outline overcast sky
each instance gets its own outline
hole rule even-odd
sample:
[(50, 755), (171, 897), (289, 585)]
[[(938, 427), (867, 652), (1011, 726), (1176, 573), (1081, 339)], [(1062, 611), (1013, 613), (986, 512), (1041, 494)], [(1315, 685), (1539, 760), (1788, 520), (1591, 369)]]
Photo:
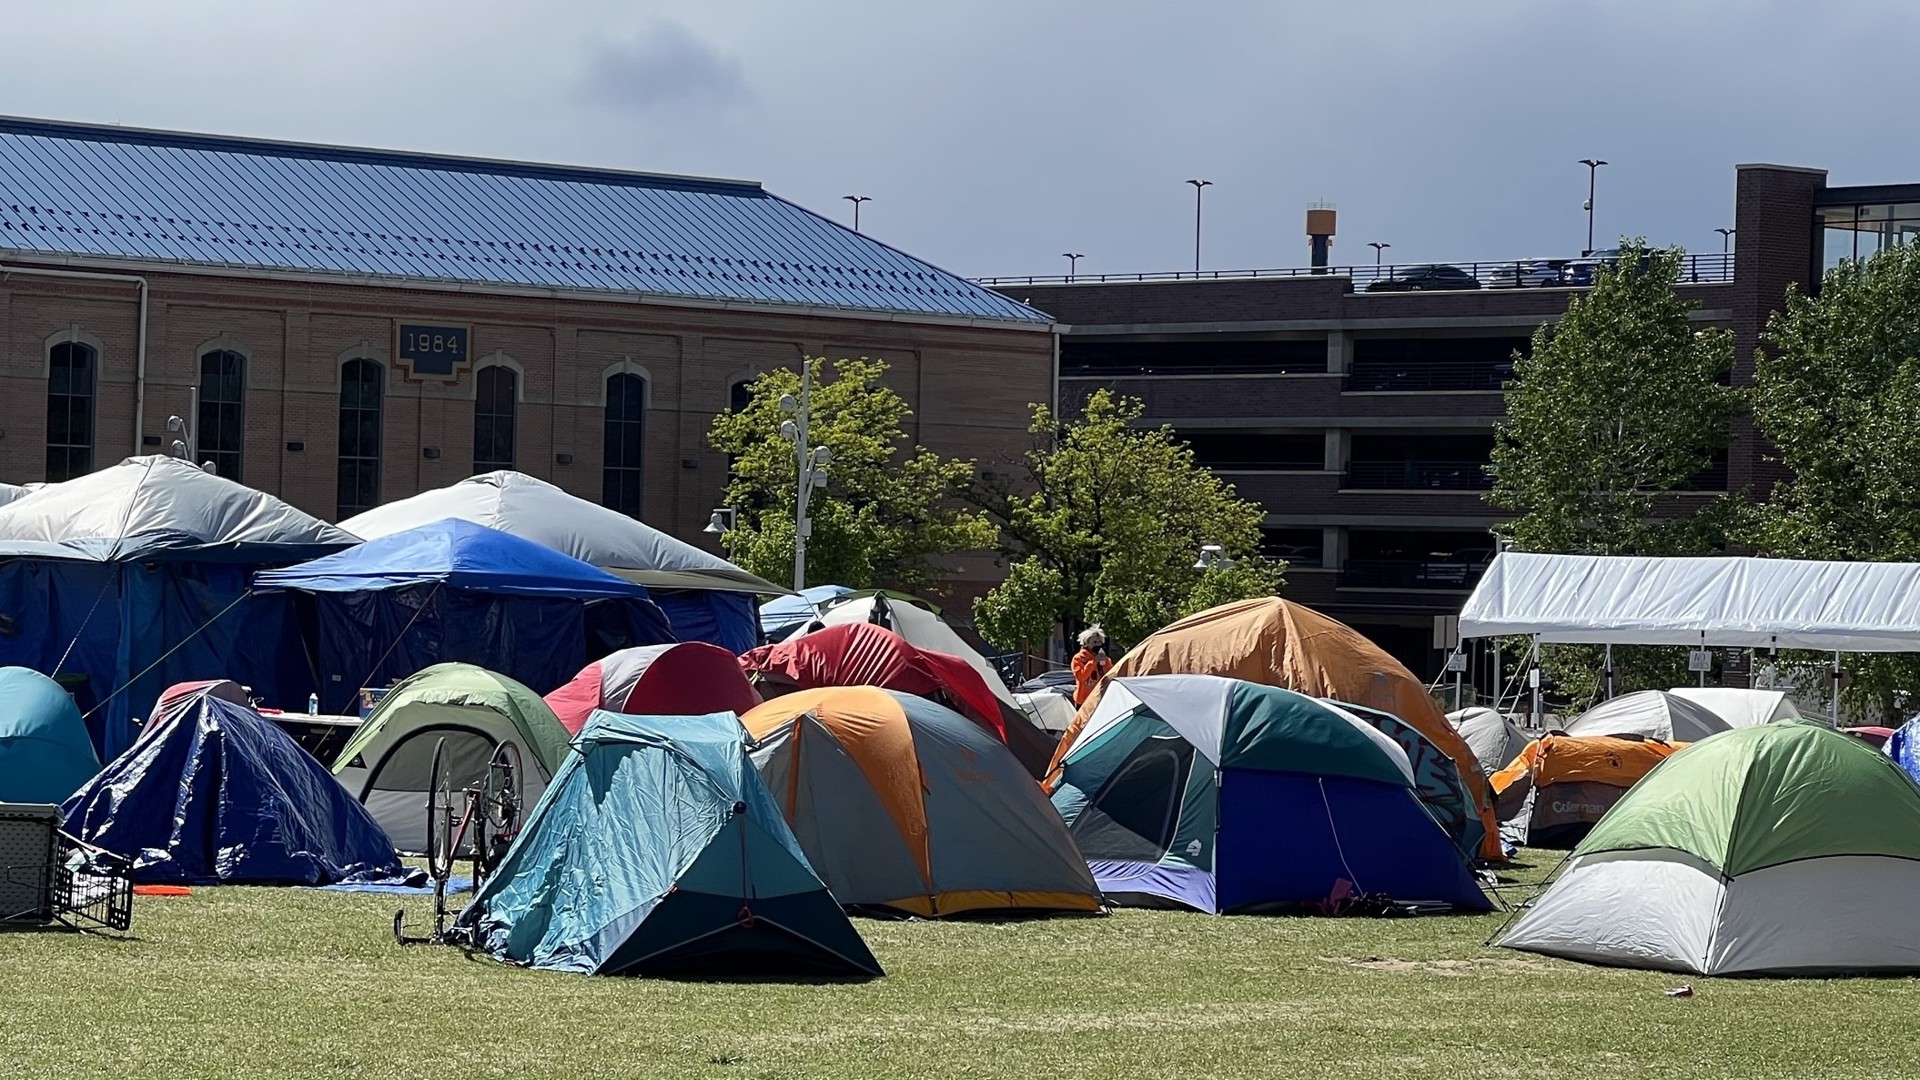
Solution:
[(880, 0), (712, 0), (702, 5), (631, 0), (331, 0), (326, 4), (257, 0), (16, 0), (5, 5), (8, 61), (0, 66), (0, 113), (743, 178), (842, 220), (845, 194), (866, 194), (865, 231), (966, 275), (1060, 272), (1065, 250), (1085, 252), (1081, 272), (1188, 269), (1192, 265), (1192, 177), (1207, 178), (1204, 264), (1217, 269), (1302, 265), (1304, 207), (1320, 199), (1339, 205), (1335, 261), (1371, 261), (1367, 241), (1391, 242), (1390, 262), (1575, 254), (1584, 244), (1585, 156), (1610, 160), (1599, 176), (1598, 231), (1717, 252), (1716, 226), (1731, 225), (1734, 164), (1754, 160), (1828, 168), (1835, 183), (1920, 181), (1920, 142), (1909, 127), (1910, 70), (1896, 55), (1920, 35), (1920, 5), (1902, 0), (1373, 0), (1345, 3), (1280, 0), (979, 0), (942, 4)]

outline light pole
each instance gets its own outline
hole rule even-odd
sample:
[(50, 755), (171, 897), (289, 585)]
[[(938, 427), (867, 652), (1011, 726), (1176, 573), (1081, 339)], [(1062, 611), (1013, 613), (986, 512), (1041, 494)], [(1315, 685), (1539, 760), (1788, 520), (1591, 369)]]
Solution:
[(828, 477), (826, 467), (832, 460), (832, 452), (827, 446), (808, 447), (808, 432), (810, 405), (810, 363), (803, 359), (801, 393), (797, 401), (792, 395), (782, 395), (778, 407), (793, 418), (780, 422), (779, 435), (795, 447), (797, 467), (797, 485), (794, 551), (794, 589), (797, 593), (805, 588), (805, 550), (810, 531), (808, 504), (812, 489), (825, 486)]
[(1061, 255), (1069, 260), (1069, 270), (1066, 281), (1073, 282), (1077, 268), (1077, 259), (1084, 257), (1083, 253), (1066, 252)]
[(1195, 563), (1192, 568), (1203, 572), (1218, 569), (1226, 569), (1236, 565), (1236, 560), (1226, 556), (1221, 545), (1208, 543), (1201, 546)]
[(1723, 256), (1730, 254), (1730, 240), (1736, 231), (1734, 228), (1725, 227), (1721, 227), (1714, 230), (1721, 235), (1723, 244)]
[(1196, 194), (1195, 211), (1194, 242), (1194, 270), (1197, 276), (1201, 268), (1201, 230), (1202, 194), (1204, 187), (1212, 185), (1212, 181), (1203, 179), (1190, 179), (1185, 182), (1193, 186)]
[(1594, 248), (1594, 201), (1596, 186), (1597, 169), (1608, 164), (1605, 160), (1590, 158), (1578, 162), (1589, 167), (1589, 193), (1584, 208), (1587, 213), (1587, 243), (1583, 256), (1590, 256)]
[(1391, 243), (1383, 242), (1369, 242), (1368, 246), (1374, 249), (1376, 258), (1375, 262), (1376, 270), (1381, 267), (1383, 250), (1392, 247)]
[(860, 213), (861, 205), (867, 201), (871, 201), (871, 197), (860, 195), (845, 195), (843, 199), (853, 204), (853, 221), (852, 228), (856, 233), (860, 233)]

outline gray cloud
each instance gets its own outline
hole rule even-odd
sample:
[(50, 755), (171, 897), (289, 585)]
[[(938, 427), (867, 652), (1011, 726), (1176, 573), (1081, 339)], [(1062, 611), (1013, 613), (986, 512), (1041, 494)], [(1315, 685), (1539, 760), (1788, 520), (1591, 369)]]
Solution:
[(593, 99), (603, 104), (639, 112), (691, 108), (722, 111), (744, 103), (752, 97), (741, 63), (676, 22), (659, 21), (622, 43), (602, 45), (592, 54), (585, 72), (585, 88)]

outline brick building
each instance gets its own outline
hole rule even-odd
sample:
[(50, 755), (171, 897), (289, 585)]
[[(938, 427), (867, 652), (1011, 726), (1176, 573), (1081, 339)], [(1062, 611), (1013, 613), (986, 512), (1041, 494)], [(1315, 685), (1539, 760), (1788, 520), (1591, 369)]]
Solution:
[[(770, 195), (756, 184), (0, 118), (0, 481), (59, 480), (191, 437), (196, 460), (330, 520), (493, 468), (517, 468), (697, 542), (726, 481), (726, 459), (706, 447), (707, 425), (756, 374), (807, 355), (884, 357), (890, 382), (914, 408), (913, 437), (944, 454), (991, 459), (1023, 447), (1028, 402), (1052, 400), (1055, 338), (1048, 317)], [(977, 589), (993, 568), (981, 558), (960, 590)], [(168, 431), (169, 416), (185, 418), (187, 433)]]
[[(1444, 654), (1435, 648), (1436, 617), (1454, 614), (1491, 554), (1500, 513), (1485, 502), (1487, 462), (1514, 352), (1527, 350), (1534, 328), (1557, 319), (1591, 276), (1591, 259), (1459, 264), (1460, 272), (1408, 289), (1421, 268), (1358, 266), (1222, 273), (988, 280), (1004, 293), (1049, 313), (1061, 322), (1060, 377), (1063, 407), (1104, 386), (1145, 400), (1150, 422), (1171, 424), (1208, 464), (1265, 507), (1269, 550), (1290, 560), (1288, 595), (1349, 621), (1425, 675), (1436, 675)], [(1736, 170), (1736, 253), (1689, 255), (1680, 287), (1702, 325), (1730, 326), (1736, 335), (1735, 383), (1750, 382), (1758, 333), (1790, 289), (1816, 282), (1822, 266), (1920, 232), (1920, 188), (1828, 188), (1822, 171), (1754, 164)], [(1726, 467), (1701, 476), (1701, 489), (1765, 489), (1776, 474), (1745, 424), (1736, 432)]]

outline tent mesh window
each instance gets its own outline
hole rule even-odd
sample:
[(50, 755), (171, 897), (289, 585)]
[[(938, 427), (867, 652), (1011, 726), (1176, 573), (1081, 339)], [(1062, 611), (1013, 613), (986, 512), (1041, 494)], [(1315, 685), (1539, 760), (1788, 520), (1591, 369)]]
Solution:
[(478, 474), (499, 470), (512, 470), (515, 466), (515, 431), (518, 389), (518, 375), (513, 369), (496, 364), (480, 370), (476, 376), (476, 394), (474, 414), (474, 472)]
[(237, 482), (241, 479), (244, 432), (245, 357), (237, 351), (222, 349), (206, 352), (200, 358), (200, 379), (197, 424), (193, 434), (198, 462), (212, 462), (218, 475)]
[(94, 407), (97, 352), (92, 346), (76, 342), (62, 342), (49, 349), (49, 374), (47, 407), (46, 481), (61, 482), (92, 472)]
[(339, 449), (337, 495), (337, 517), (343, 519), (374, 508), (379, 504), (382, 424), (385, 368), (371, 359), (355, 358), (342, 365), (339, 410)]
[(642, 375), (618, 372), (607, 379), (606, 388), (602, 505), (632, 517), (642, 518), (644, 448), (647, 386)]
[(1076, 846), (1089, 859), (1155, 863), (1164, 858), (1173, 842), (1179, 823), (1180, 803), (1193, 762), (1194, 746), (1178, 736), (1156, 736), (1144, 739), (1106, 781), (1077, 818), (1071, 831)]

